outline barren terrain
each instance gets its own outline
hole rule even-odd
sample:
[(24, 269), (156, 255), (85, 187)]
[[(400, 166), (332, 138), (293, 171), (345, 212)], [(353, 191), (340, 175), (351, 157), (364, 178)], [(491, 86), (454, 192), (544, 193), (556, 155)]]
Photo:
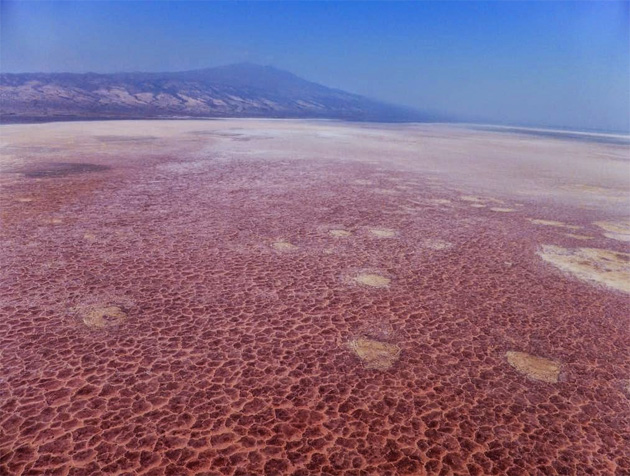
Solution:
[(92, 475), (96, 474), (303, 475), (491, 474), (515, 476), (562, 474), (628, 475), (630, 471), (630, 162), (628, 144), (432, 125), (364, 125), (321, 121), (217, 120), (84, 122), (2, 126), (0, 156), (0, 474)]

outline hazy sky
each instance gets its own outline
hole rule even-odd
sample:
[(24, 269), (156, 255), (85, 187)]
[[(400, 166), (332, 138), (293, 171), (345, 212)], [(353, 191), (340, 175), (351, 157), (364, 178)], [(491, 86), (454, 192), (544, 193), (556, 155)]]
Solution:
[(462, 119), (488, 122), (629, 131), (630, 123), (630, 3), (626, 2), (325, 2), (143, 2), (121, 1), (39, 2), (1, 0), (0, 65), (2, 72), (61, 72), (170, 71), (200, 68), (243, 61), (273, 65), (313, 81), (395, 103), (455, 116)]

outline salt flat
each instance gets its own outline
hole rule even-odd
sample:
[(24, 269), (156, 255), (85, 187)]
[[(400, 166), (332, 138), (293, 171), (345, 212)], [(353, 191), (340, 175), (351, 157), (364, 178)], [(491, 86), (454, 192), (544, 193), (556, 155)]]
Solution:
[(630, 148), (619, 141), (581, 140), (432, 124), (366, 124), (320, 121), (242, 120), (122, 121), (7, 125), (0, 127), (0, 302), (4, 323), (0, 328), (0, 472), (11, 474), (395, 474), (625, 474), (630, 472), (630, 325)]

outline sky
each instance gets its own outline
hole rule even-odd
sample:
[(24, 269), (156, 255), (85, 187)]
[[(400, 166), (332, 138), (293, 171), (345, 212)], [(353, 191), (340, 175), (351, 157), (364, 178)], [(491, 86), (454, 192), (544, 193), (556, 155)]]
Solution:
[(533, 1), (353, 2), (117, 1), (0, 1), (0, 72), (72, 72), (179, 71), (243, 62), (271, 65), (315, 82), (397, 104), (437, 113), (462, 121), (589, 130), (630, 131), (630, 2), (609, 1)]

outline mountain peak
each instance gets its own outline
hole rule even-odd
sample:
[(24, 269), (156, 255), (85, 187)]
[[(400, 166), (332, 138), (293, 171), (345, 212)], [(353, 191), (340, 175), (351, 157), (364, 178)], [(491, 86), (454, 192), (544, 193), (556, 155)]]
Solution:
[(260, 117), (327, 118), (355, 120), (402, 121), (426, 119), (414, 110), (385, 104), (354, 94), (334, 89), (309, 81), (273, 66), (244, 62), (215, 67), (173, 73), (57, 74), (32, 73), (0, 75), (0, 116), (3, 121), (25, 119), (88, 118), (201, 117)]
[(228, 64), (197, 69), (191, 71), (210, 71), (223, 70), (240, 71), (244, 70), (259, 71), (283, 71), (271, 65), (261, 65), (256, 63), (248, 62), (239, 62), (237, 63), (232, 63)]

